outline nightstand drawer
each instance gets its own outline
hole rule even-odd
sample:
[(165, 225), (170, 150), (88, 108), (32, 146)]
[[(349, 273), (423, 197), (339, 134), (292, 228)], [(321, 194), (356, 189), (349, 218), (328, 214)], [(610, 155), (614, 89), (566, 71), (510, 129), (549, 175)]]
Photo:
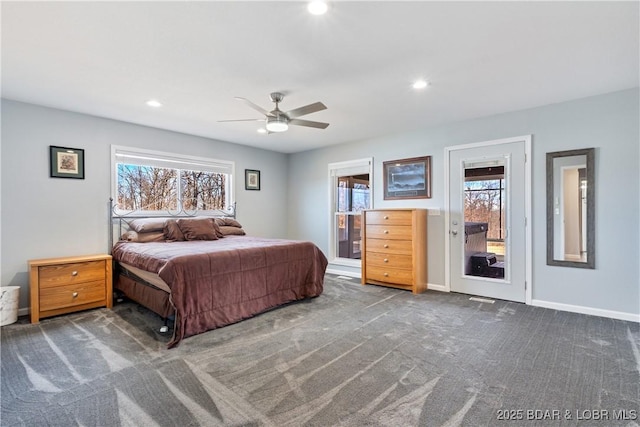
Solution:
[(52, 310), (106, 300), (104, 278), (100, 280), (80, 284), (73, 284), (48, 288), (40, 290), (40, 310), (45, 311)]
[(366, 273), (366, 279), (397, 284), (412, 285), (414, 279), (412, 269), (398, 269), (379, 267), (371, 266), (367, 266)]
[(401, 225), (411, 226), (412, 222), (412, 211), (398, 211), (389, 210), (385, 211), (367, 211), (366, 221), (367, 225), (372, 224)]
[(80, 285), (68, 285), (45, 289), (40, 289), (40, 310), (44, 311), (84, 304), (104, 300), (105, 296), (104, 280), (97, 280), (93, 282), (84, 283)]
[(367, 261), (369, 266), (379, 266), (385, 268), (394, 268), (411, 270), (413, 264), (411, 255), (402, 255), (394, 254), (386, 253), (388, 254), (367, 251), (366, 255)]
[(99, 261), (92, 261), (76, 263), (63, 264), (43, 266), (39, 267), (39, 274), (40, 280), (39, 285), (41, 289), (46, 288), (55, 287), (92, 281), (99, 280), (104, 280), (105, 276), (105, 260)]
[(411, 240), (412, 234), (412, 229), (410, 226), (394, 225), (367, 225), (366, 236), (369, 238), (394, 239), (393, 240), (403, 239), (401, 240)]

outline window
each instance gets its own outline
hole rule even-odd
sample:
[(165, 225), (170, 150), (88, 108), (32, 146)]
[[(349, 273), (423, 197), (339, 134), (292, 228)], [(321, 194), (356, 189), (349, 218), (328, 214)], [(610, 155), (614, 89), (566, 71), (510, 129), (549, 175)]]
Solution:
[(334, 263), (337, 259), (339, 264), (359, 266), (361, 255), (360, 249), (361, 245), (361, 210), (371, 208), (371, 189), (370, 180), (372, 159), (364, 159), (346, 162), (335, 163), (329, 164), (331, 194), (330, 249), (329, 257)]
[(464, 186), (465, 208), (464, 217), (466, 222), (474, 222), (487, 223), (488, 227), (487, 236), (488, 250), (499, 255), (504, 255), (505, 207), (505, 189), (504, 166), (469, 168), (465, 170), (465, 181)]
[(118, 211), (142, 211), (147, 212), (228, 210), (233, 203), (232, 184), (234, 169), (234, 162), (210, 159), (124, 147), (112, 146), (112, 160), (113, 182), (112, 195)]

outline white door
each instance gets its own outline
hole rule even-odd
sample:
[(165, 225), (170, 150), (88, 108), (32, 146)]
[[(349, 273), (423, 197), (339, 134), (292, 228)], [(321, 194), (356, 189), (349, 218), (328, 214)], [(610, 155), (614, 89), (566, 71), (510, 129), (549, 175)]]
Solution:
[(527, 154), (530, 149), (530, 136), (448, 148), (448, 221), (448, 277), (451, 291), (519, 302), (528, 301), (526, 285), (530, 263), (530, 240), (526, 223), (530, 208), (530, 168), (526, 163)]

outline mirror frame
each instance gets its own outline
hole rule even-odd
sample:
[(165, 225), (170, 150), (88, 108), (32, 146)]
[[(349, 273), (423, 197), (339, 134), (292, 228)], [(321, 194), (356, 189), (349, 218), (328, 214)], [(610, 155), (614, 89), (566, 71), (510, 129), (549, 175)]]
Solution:
[[(589, 148), (585, 149), (579, 149), (546, 153), (546, 181), (547, 203), (547, 265), (593, 269), (595, 269), (595, 262), (596, 258), (595, 249), (595, 148)], [(554, 189), (553, 162), (555, 158), (568, 157), (586, 155), (587, 197), (587, 262), (559, 260), (554, 259)]]

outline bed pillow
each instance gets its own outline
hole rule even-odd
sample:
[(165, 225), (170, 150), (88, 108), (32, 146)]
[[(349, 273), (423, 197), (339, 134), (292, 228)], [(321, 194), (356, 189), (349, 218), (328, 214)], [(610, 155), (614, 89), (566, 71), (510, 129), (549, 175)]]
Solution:
[(218, 240), (218, 235), (215, 226), (215, 222), (209, 218), (190, 218), (188, 219), (179, 219), (176, 221), (186, 240)]
[(169, 219), (165, 221), (164, 228), (164, 233), (166, 240), (170, 242), (179, 241), (184, 241), (185, 239), (184, 235), (177, 223), (176, 219)]
[(233, 226), (228, 226), (223, 225), (219, 226), (220, 229), (222, 234), (226, 236), (229, 235), (243, 235), (247, 234), (245, 232), (242, 228)]
[(215, 218), (217, 225), (222, 226), (229, 226), (233, 227), (242, 228), (242, 226), (239, 222), (232, 218), (225, 217)]
[(163, 231), (165, 222), (168, 218), (140, 218), (132, 220), (128, 223), (130, 229), (139, 233), (146, 232)]
[(121, 236), (121, 240), (132, 242), (142, 243), (155, 242), (165, 242), (165, 235), (163, 231), (159, 231), (143, 232), (139, 233), (135, 231), (131, 230), (125, 233)]
[[(194, 220), (203, 220), (210, 221), (215, 231), (218, 238), (220, 238), (224, 237), (219, 228), (219, 227), (214, 218), (208, 217), (198, 216), (200, 217), (179, 218), (184, 222)], [(187, 240), (189, 239), (183, 238), (183, 240)]]
[(216, 232), (217, 237), (219, 238), (223, 238), (224, 236), (224, 234), (222, 233), (218, 224), (213, 217), (208, 219), (211, 221), (212, 225)]

